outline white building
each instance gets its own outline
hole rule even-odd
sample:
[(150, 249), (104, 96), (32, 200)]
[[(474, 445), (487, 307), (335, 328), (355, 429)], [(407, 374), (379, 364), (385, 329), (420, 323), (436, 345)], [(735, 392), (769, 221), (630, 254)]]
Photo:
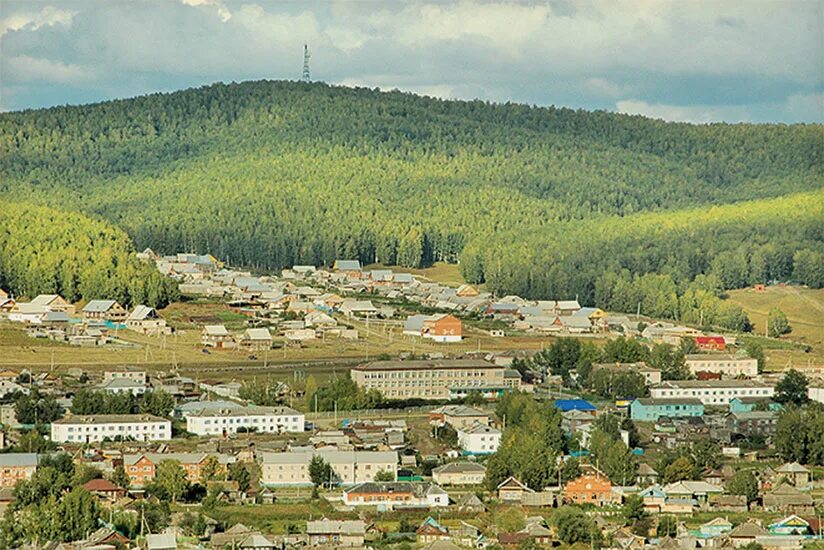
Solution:
[(2, 379), (4, 380), (0, 380), (0, 398), (4, 397), (9, 394), (20, 392), (25, 394), (29, 394), (30, 392), (29, 388), (24, 387), (12, 380)]
[(465, 429), (462, 429), (457, 432), (459, 445), (464, 452), (471, 454), (490, 454), (496, 452), (500, 444), (501, 436), (501, 431), (495, 428), (481, 424), (476, 424)]
[(171, 421), (156, 416), (143, 414), (129, 414), (127, 415), (73, 415), (57, 420), (51, 424), (51, 441), (58, 442), (81, 443), (102, 441), (106, 438), (113, 439), (119, 436), (125, 439), (129, 438), (139, 441), (162, 441), (171, 440)]
[(130, 393), (136, 396), (141, 395), (147, 391), (147, 387), (145, 383), (140, 382), (127, 378), (115, 378), (104, 382), (98, 386), (100, 390), (115, 394), (120, 393)]
[(261, 483), (267, 486), (290, 486), (311, 485), (312, 481), (309, 474), (309, 465), (313, 457), (317, 455), (324, 459), (331, 467), (333, 474), (332, 482), (347, 485), (373, 481), (377, 472), (389, 472), (396, 478), (398, 456), (395, 451), (384, 452), (370, 451), (345, 451), (318, 449), (318, 450), (263, 453), (261, 457)]
[(808, 395), (809, 399), (817, 402), (824, 403), (824, 385), (820, 385), (816, 386), (812, 386), (808, 388)]
[(685, 362), (691, 373), (695, 375), (700, 372), (708, 372), (721, 374), (727, 378), (734, 378), (741, 375), (749, 377), (756, 377), (758, 374), (758, 367), (756, 359), (748, 357), (743, 357), (727, 354), (692, 354), (686, 356)]
[(343, 491), (343, 503), (348, 506), (374, 506), (385, 509), (392, 509), (396, 506), (444, 507), (449, 505), (449, 495), (439, 486), (430, 482), (366, 482), (354, 486)]
[(752, 397), (771, 398), (774, 394), (774, 389), (772, 385), (750, 380), (691, 380), (687, 381), (666, 381), (659, 385), (649, 388), (652, 399), (663, 399), (696, 398), (706, 405), (728, 405), (733, 398)]
[(146, 371), (142, 370), (137, 370), (130, 368), (126, 368), (121, 370), (105, 371), (103, 379), (104, 383), (117, 379), (126, 379), (146, 385), (148, 379)]
[(239, 429), (261, 433), (281, 433), (285, 432), (296, 433), (304, 432), (305, 426), (305, 415), (293, 409), (286, 407), (264, 407), (251, 406), (239, 408), (226, 408), (215, 410), (202, 410), (186, 415), (187, 431), (199, 435), (220, 435), (237, 433)]

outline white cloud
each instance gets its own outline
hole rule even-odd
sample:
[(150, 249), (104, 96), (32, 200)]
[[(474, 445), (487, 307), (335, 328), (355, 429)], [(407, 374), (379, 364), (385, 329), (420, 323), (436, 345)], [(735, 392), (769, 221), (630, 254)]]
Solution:
[(8, 60), (7, 67), (9, 72), (17, 81), (26, 82), (50, 82), (66, 84), (77, 83), (88, 79), (91, 75), (89, 71), (79, 66), (42, 58), (36, 58), (23, 55), (14, 57)]
[(56, 8), (51, 6), (43, 7), (39, 12), (20, 12), (14, 13), (0, 21), (0, 37), (10, 31), (27, 30), (35, 31), (45, 26), (63, 25), (67, 26), (71, 24), (73, 19), (77, 15), (77, 11)]
[(616, 103), (616, 108), (618, 112), (629, 114), (639, 114), (647, 117), (677, 122), (706, 123), (722, 120), (730, 122), (745, 122), (753, 119), (745, 107), (737, 106), (680, 105), (658, 104), (652, 104), (638, 100), (621, 100)]
[(182, 4), (193, 7), (207, 6), (208, 7), (214, 7), (217, 14), (223, 22), (227, 22), (232, 16), (231, 12), (221, 0), (180, 0)]

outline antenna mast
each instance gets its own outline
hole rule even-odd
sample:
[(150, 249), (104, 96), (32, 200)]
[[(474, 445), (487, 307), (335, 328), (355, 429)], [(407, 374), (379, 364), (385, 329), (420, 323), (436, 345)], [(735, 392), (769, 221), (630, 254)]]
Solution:
[(311, 57), (309, 52), (308, 45), (304, 43), (304, 57), (302, 77), (302, 82), (310, 82), (311, 78), (309, 64), (310, 57)]

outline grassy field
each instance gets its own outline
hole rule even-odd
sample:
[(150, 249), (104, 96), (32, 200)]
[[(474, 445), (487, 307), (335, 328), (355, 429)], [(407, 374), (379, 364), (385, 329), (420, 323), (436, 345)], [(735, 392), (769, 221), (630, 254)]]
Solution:
[[(786, 314), (793, 331), (779, 339), (762, 339), (770, 366), (783, 368), (787, 366), (804, 367), (808, 366), (824, 368), (824, 289), (812, 289), (790, 286), (771, 286), (762, 291), (751, 289), (734, 290), (729, 293), (729, 300), (740, 306), (746, 311), (758, 334), (763, 335), (766, 328), (767, 315), (771, 309), (777, 307)], [(799, 346), (791, 344), (801, 344), (811, 347), (810, 351), (806, 352)]]

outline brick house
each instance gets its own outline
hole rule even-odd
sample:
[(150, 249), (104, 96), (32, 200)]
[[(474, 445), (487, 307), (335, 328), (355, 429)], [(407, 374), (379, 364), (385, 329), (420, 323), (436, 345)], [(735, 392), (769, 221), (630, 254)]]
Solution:
[(585, 474), (567, 483), (564, 489), (564, 498), (566, 502), (576, 504), (583, 504), (588, 503), (601, 506), (618, 503), (618, 499), (613, 495), (612, 488), (612, 483), (604, 476), (598, 473)]

